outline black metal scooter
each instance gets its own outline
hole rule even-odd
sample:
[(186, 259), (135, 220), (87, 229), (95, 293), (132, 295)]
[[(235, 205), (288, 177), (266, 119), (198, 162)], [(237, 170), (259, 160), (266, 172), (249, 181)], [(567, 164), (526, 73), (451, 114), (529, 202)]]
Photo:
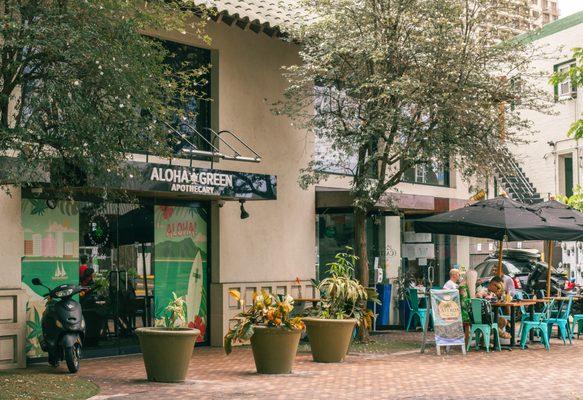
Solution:
[(56, 367), (60, 361), (65, 360), (70, 373), (76, 373), (79, 369), (82, 344), (85, 334), (85, 322), (82, 313), (82, 306), (71, 297), (88, 288), (71, 284), (63, 284), (51, 289), (44, 285), (39, 278), (33, 278), (32, 284), (45, 287), (50, 292), (43, 296), (48, 300), (42, 316), (42, 337), (40, 341), (41, 348), (48, 353), (49, 364)]

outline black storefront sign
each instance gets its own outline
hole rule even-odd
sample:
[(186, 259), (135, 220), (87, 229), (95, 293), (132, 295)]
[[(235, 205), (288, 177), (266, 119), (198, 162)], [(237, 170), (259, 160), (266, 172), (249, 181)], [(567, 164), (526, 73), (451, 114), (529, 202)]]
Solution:
[(131, 163), (139, 171), (120, 185), (122, 189), (141, 191), (168, 192), (183, 194), (199, 195), (227, 199), (263, 200), (275, 200), (277, 196), (277, 177), (273, 175), (260, 174), (212, 169), (147, 163)]

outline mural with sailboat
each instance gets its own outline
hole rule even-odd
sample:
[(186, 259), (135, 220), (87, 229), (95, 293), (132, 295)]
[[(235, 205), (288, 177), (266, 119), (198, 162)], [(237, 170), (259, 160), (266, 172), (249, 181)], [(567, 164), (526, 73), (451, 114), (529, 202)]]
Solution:
[(22, 225), (24, 236), (24, 256), (21, 263), (22, 267), (22, 278), (23, 286), (29, 297), (26, 308), (27, 312), (27, 338), (26, 351), (29, 358), (46, 356), (40, 348), (38, 338), (41, 332), (40, 319), (45, 306), (45, 302), (42, 296), (46, 291), (44, 288), (32, 285), (32, 279), (37, 277), (50, 287), (66, 283), (78, 283), (79, 215), (78, 205), (72, 201), (56, 201), (41, 199), (23, 199), (21, 203)]

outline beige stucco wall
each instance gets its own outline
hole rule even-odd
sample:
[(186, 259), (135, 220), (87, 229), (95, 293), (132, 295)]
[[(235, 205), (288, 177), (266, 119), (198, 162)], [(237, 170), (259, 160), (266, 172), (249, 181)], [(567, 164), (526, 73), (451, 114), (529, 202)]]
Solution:
[(25, 297), (24, 292), (21, 288), (21, 257), (23, 253), (23, 233), (21, 222), (20, 189), (9, 187), (10, 195), (6, 193), (5, 189), (0, 189), (0, 220), (2, 224), (0, 231), (0, 369), (19, 367), (24, 367), (25, 363), (24, 354), (25, 326)]
[[(223, 336), (237, 310), (228, 297), (228, 290), (234, 288), (242, 289), (248, 298), (249, 290), (265, 288), (280, 293), (298, 292), (298, 285), (292, 283), (299, 277), (302, 295), (312, 297), (313, 293), (309, 280), (315, 276), (315, 189), (301, 190), (297, 182), (299, 170), (306, 165), (312, 155), (313, 143), (309, 135), (294, 128), (288, 118), (273, 115), (272, 104), (279, 99), (286, 85), (280, 67), (297, 61), (297, 50), (294, 44), (221, 23), (210, 23), (206, 29), (213, 42), (208, 47), (191, 34), (156, 34), (162, 38), (213, 49), (212, 114), (214, 130), (231, 129), (261, 155), (262, 160), (259, 164), (224, 161), (215, 163), (214, 168), (277, 175), (277, 201), (246, 202), (245, 207), (251, 217), (242, 221), (238, 202), (227, 202), (220, 207), (214, 202), (212, 209), (212, 242), (211, 328), (211, 345), (221, 345)], [(230, 151), (224, 146), (220, 146), (226, 154)]]
[[(548, 115), (527, 111), (522, 114), (533, 122), (533, 128), (530, 134), (523, 136), (530, 142), (513, 149), (524, 169), (526, 174), (533, 183), (542, 197), (559, 193), (563, 193), (564, 189), (560, 183), (561, 172), (558, 161), (559, 156), (569, 154), (573, 155), (574, 177), (574, 185), (581, 183), (581, 173), (576, 166), (582, 164), (578, 161), (580, 154), (578, 149), (583, 143), (567, 138), (567, 132), (571, 124), (580, 117), (583, 110), (583, 90), (579, 88), (577, 98), (564, 101), (555, 104), (554, 109), (555, 115)], [(554, 88), (549, 82), (554, 66), (572, 58), (572, 48), (583, 46), (583, 23), (548, 36), (533, 43), (545, 54), (532, 59), (531, 67), (532, 73), (541, 73), (542, 76), (532, 81), (540, 88), (546, 92), (548, 96), (554, 96)], [(548, 142), (557, 142), (556, 150)]]
[[(297, 61), (297, 50), (295, 46), (277, 39), (220, 23), (209, 23), (207, 31), (212, 40), (210, 47), (214, 52), (213, 58), (214, 77), (219, 76), (212, 84), (218, 83), (218, 90), (212, 90), (219, 97), (213, 99), (212, 112), (218, 116), (218, 129), (230, 129), (239, 135), (263, 157), (259, 164), (224, 161), (215, 164), (215, 168), (277, 175), (277, 201), (246, 202), (245, 207), (251, 217), (245, 220), (239, 218), (239, 203), (229, 202), (219, 209), (220, 228), (220, 282), (241, 282), (294, 280), (298, 277), (303, 280), (312, 278), (314, 273), (314, 218), (315, 198), (313, 189), (305, 190), (300, 189), (297, 180), (299, 169), (306, 165), (312, 154), (312, 142), (308, 135), (295, 129), (287, 118), (274, 115), (271, 110), (272, 104), (279, 99), (286, 85), (281, 73), (281, 66)], [(174, 34), (160, 34), (164, 38), (207, 47), (190, 35)]]
[[(387, 193), (398, 193), (456, 199), (466, 200), (474, 194), (470, 193), (469, 182), (463, 179), (459, 171), (453, 170), (450, 176), (450, 187), (436, 186), (421, 184), (407, 183), (401, 182)], [(346, 176), (336, 175), (330, 175), (327, 179), (318, 185), (325, 188), (341, 188), (346, 189), (351, 187), (351, 178)]]
[(0, 189), (0, 221), (2, 221), (2, 229), (0, 229), (0, 289), (13, 289), (21, 287), (21, 267), (20, 263), (23, 252), (23, 232), (21, 224), (21, 213), (20, 190), (16, 188), (10, 187), (10, 191), (8, 195), (4, 189)]

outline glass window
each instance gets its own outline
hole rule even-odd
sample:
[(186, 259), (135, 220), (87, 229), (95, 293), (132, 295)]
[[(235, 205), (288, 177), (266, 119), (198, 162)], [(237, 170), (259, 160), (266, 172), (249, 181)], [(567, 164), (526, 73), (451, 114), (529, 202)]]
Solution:
[(433, 162), (429, 164), (418, 165), (406, 171), (403, 176), (403, 181), (409, 183), (418, 183), (439, 186), (449, 186), (449, 168), (438, 162)]
[[(566, 79), (559, 83), (557, 87), (558, 92), (558, 96), (560, 100), (572, 98), (576, 92), (575, 87), (571, 84), (571, 80), (569, 76), (567, 76)], [(555, 70), (560, 73), (567, 73), (574, 64), (572, 63), (569, 63), (561, 65), (555, 67)]]
[[(345, 213), (339, 213), (319, 214), (317, 226), (318, 232), (318, 250), (319, 254), (318, 267), (318, 278), (323, 280), (327, 275), (328, 268), (327, 264), (334, 261), (334, 256), (340, 252), (346, 252), (346, 247), (355, 248), (354, 214), (347, 212)], [(374, 261), (375, 257), (381, 257), (380, 250), (382, 246), (380, 244), (382, 240), (381, 233), (384, 229), (381, 222), (382, 218), (378, 218), (368, 217), (366, 224), (367, 246), (367, 252), (369, 260), (369, 274), (371, 281), (374, 279)]]
[[(177, 82), (176, 93), (173, 105), (179, 110), (173, 124), (177, 130), (186, 135), (189, 141), (195, 145), (198, 150), (210, 150), (208, 143), (193, 131), (193, 127), (206, 139), (210, 141), (210, 134), (203, 129), (210, 127), (210, 93), (211, 88), (210, 73), (210, 50), (195, 47), (169, 41), (160, 41), (161, 45), (169, 52), (165, 60)], [(207, 67), (207, 72), (193, 82), (188, 72)], [(185, 140), (176, 140), (174, 146), (174, 151), (179, 151), (190, 146)], [(197, 93), (185, 99), (182, 94), (185, 90), (190, 93)]]

